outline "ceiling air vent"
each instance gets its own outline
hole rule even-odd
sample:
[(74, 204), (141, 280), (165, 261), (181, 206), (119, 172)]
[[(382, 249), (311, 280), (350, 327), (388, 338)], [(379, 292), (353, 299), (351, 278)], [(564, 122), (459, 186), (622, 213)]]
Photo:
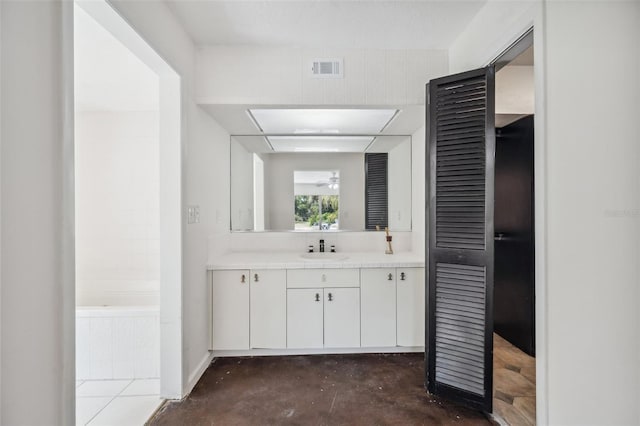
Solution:
[(338, 59), (334, 58), (332, 59), (316, 59), (312, 60), (311, 67), (311, 76), (314, 78), (343, 78), (344, 74), (343, 59), (341, 58)]

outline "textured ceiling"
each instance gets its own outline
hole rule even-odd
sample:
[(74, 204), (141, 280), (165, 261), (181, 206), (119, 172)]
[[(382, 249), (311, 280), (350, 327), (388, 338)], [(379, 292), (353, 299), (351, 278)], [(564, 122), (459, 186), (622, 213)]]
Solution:
[(487, 0), (447, 1), (424, 0), (420, 1), (368, 1), (364, 0), (340, 1), (242, 1), (166, 0), (167, 3), (197, 45), (257, 45), (326, 48), (436, 49), (447, 49)]

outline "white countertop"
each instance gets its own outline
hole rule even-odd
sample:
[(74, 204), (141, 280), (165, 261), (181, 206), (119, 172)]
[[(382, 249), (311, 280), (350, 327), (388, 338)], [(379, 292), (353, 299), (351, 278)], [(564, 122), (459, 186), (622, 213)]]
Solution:
[[(338, 258), (308, 259), (304, 258), (305, 253), (293, 252), (273, 252), (269, 253), (259, 252), (232, 252), (219, 257), (212, 262), (208, 264), (208, 270), (262, 269), (302, 269), (325, 268), (365, 268), (414, 267), (425, 267), (424, 256), (409, 252), (397, 253), (390, 255), (372, 252), (342, 252), (334, 253)], [(325, 255), (332, 256), (327, 253)]]

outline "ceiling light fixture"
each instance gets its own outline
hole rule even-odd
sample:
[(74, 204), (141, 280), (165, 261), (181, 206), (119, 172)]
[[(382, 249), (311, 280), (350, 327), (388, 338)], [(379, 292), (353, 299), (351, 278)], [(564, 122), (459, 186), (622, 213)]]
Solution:
[(302, 135), (298, 136), (269, 136), (265, 137), (272, 148), (274, 152), (363, 152), (371, 143), (374, 137), (370, 136), (307, 136)]
[(398, 109), (263, 109), (248, 109), (248, 113), (258, 130), (267, 134), (350, 134), (373, 135), (380, 133), (398, 113)]

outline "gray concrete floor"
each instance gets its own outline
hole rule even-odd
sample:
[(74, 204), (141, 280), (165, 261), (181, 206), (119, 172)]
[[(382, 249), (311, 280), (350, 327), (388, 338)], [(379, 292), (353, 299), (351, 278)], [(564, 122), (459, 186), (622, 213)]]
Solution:
[(328, 355), (222, 358), (216, 360), (207, 370), (188, 398), (179, 402), (167, 402), (150, 421), (150, 425), (354, 425), (441, 425), (448, 424), (483, 425), (491, 424), (483, 414), (453, 404), (445, 400), (428, 395), (423, 388), (423, 354), (351, 354), (347, 355)]

